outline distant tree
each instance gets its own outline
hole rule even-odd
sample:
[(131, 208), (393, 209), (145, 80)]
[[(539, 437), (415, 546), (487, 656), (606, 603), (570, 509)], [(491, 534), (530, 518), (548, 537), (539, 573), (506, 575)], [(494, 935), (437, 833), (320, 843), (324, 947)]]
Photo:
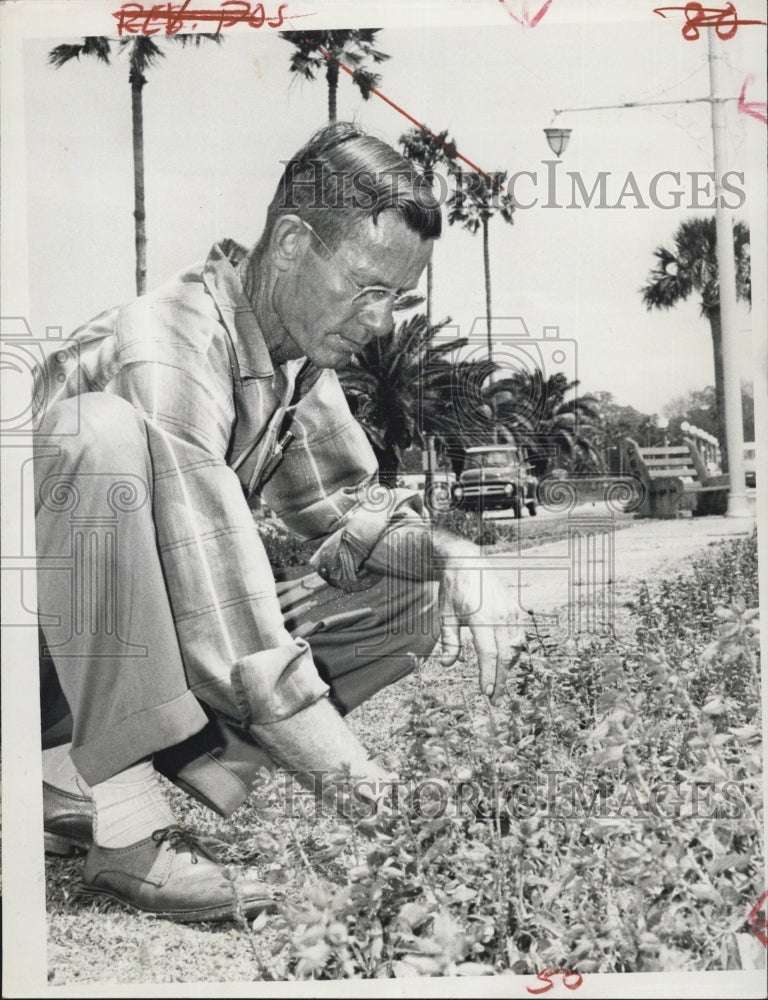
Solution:
[(510, 376), (495, 379), (486, 393), (496, 418), (516, 442), (525, 447), (536, 475), (540, 476), (558, 467), (573, 472), (599, 472), (605, 466), (599, 448), (598, 429), (601, 417), (598, 403), (592, 396), (577, 396), (578, 381), (571, 381), (561, 372), (545, 378), (540, 369), (532, 373), (516, 373)]
[(489, 249), (489, 222), (497, 213), (509, 224), (513, 223), (514, 202), (504, 188), (507, 175), (505, 171), (484, 175), (475, 172), (458, 170), (453, 172), (457, 182), (449, 202), (449, 224), (459, 223), (474, 235), (480, 228), (482, 232), (488, 347), (488, 360), (493, 361), (492, 336), (492, 319), (490, 256)]
[(442, 454), (459, 465), (466, 445), (474, 443), (488, 443), (493, 440), (494, 419), (492, 410), (483, 394), (483, 388), (494, 367), (487, 362), (452, 362), (447, 356), (467, 344), (466, 337), (440, 342), (435, 338), (448, 321), (430, 326), (422, 313), (402, 321), (389, 335), (373, 339), (339, 375), (353, 414), (364, 428), (379, 462), (380, 480), (387, 485), (394, 485), (405, 451), (414, 445), (424, 449), (427, 435), (433, 435)]
[[(123, 38), (115, 42), (105, 36), (85, 36), (81, 44), (61, 44), (53, 48), (48, 55), (48, 62), (58, 68), (81, 56), (93, 57), (109, 65), (112, 44), (116, 44), (119, 52), (127, 51), (129, 60), (129, 78), (132, 102), (132, 126), (134, 173), (134, 200), (136, 275), (137, 294), (142, 295), (146, 290), (147, 261), (146, 250), (147, 243), (144, 180), (144, 148), (142, 91), (147, 81), (144, 73), (166, 54), (152, 37), (139, 35), (131, 38)], [(206, 39), (220, 44), (222, 40), (221, 34), (181, 34), (165, 36), (168, 41), (185, 46), (191, 44), (198, 46)]]
[[(673, 234), (673, 250), (660, 246), (654, 252), (657, 262), (640, 292), (647, 308), (670, 309), (696, 292), (700, 297), (701, 314), (706, 317), (710, 325), (714, 357), (717, 434), (720, 443), (723, 468), (727, 470), (724, 396), (722, 337), (716, 243), (715, 218), (711, 217), (684, 221)], [(749, 227), (737, 221), (733, 228), (737, 298), (749, 301), (751, 296)]]
[[(663, 413), (669, 420), (669, 435), (675, 437), (681, 437), (680, 425), (684, 420), (717, 437), (719, 429), (715, 397), (715, 390), (713, 386), (708, 386), (701, 390), (693, 390), (674, 399), (663, 408)], [(744, 440), (753, 441), (755, 437), (754, 420), (754, 398), (752, 384), (742, 381), (741, 390)]]
[[(650, 446), (656, 443), (658, 432), (656, 415), (644, 413), (631, 406), (617, 403), (611, 393), (606, 391), (596, 391), (590, 394), (601, 417), (593, 426), (593, 442), (603, 458), (605, 466), (614, 472), (620, 471), (621, 461), (621, 440), (626, 437), (632, 438), (643, 446)], [(672, 438), (672, 425), (670, 424), (670, 435)]]
[(328, 91), (328, 121), (334, 123), (337, 119), (337, 97), (340, 63), (353, 70), (352, 78), (364, 100), (369, 100), (371, 88), (378, 87), (381, 81), (380, 75), (372, 72), (366, 64), (367, 59), (378, 65), (391, 57), (375, 47), (376, 37), (381, 28), (362, 29), (291, 31), (280, 32), (280, 37), (293, 45), (295, 49), (290, 59), (290, 70), (296, 77), (314, 81), (324, 68)]
[[(402, 135), (399, 140), (404, 156), (420, 168), (429, 187), (433, 191), (436, 172), (439, 167), (444, 165), (448, 167), (449, 172), (453, 172), (456, 155), (456, 144), (450, 137), (447, 130), (441, 132), (434, 137), (425, 127), (419, 128), (414, 127)], [(431, 324), (432, 308), (433, 266), (431, 258), (427, 266), (426, 322)]]

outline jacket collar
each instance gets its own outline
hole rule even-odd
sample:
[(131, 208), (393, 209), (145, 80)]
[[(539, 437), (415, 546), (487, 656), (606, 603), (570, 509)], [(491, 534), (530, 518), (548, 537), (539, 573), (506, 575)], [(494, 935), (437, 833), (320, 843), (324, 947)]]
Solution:
[(261, 330), (250, 303), (244, 293), (236, 268), (247, 252), (246, 248), (230, 239), (225, 239), (213, 245), (204, 266), (203, 280), (218, 309), (225, 327), (231, 339), (242, 378), (267, 378), (273, 376), (273, 364)]

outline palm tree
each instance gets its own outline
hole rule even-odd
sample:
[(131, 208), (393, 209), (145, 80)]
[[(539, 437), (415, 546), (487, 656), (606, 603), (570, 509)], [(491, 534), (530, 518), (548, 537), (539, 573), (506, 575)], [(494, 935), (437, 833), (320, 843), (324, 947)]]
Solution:
[(494, 424), (493, 413), (483, 394), (483, 386), (494, 367), (489, 361), (452, 363), (446, 356), (467, 344), (466, 337), (440, 343), (434, 338), (448, 321), (430, 326), (423, 314), (417, 314), (400, 323), (389, 335), (372, 340), (339, 375), (353, 414), (366, 432), (379, 462), (380, 480), (388, 486), (395, 482), (403, 452), (413, 444), (424, 447), (426, 437), (433, 434), (442, 453), (456, 462), (468, 444), (489, 442)]
[(504, 188), (507, 175), (505, 171), (486, 174), (458, 170), (453, 172), (456, 179), (456, 187), (448, 201), (449, 209), (449, 225), (458, 222), (474, 235), (478, 229), (482, 228), (488, 347), (488, 359), (492, 362), (491, 295), (490, 258), (489, 251), (489, 221), (498, 212), (506, 222), (513, 224), (514, 202)]
[[(718, 431), (723, 467), (727, 472), (721, 316), (720, 312), (715, 217), (685, 220), (673, 234), (673, 250), (660, 246), (653, 251), (657, 261), (640, 293), (647, 308), (671, 309), (694, 292), (699, 293), (701, 314), (709, 321), (713, 347), (715, 378), (715, 391)], [(733, 228), (737, 299), (748, 301), (751, 297), (750, 260), (750, 237), (748, 225), (737, 221)]]
[[(399, 141), (405, 157), (419, 167), (430, 189), (433, 190), (436, 168), (442, 165), (448, 165), (449, 172), (453, 172), (453, 166), (456, 156), (456, 143), (448, 137), (448, 130), (435, 134), (429, 131), (425, 125), (418, 128), (414, 127), (402, 135)], [(429, 325), (431, 322), (431, 309), (433, 278), (432, 260), (430, 259), (427, 269), (426, 319)]]
[(389, 55), (375, 48), (376, 36), (381, 29), (367, 29), (290, 31), (279, 32), (280, 37), (292, 44), (295, 48), (290, 61), (290, 71), (300, 78), (315, 80), (319, 72), (324, 68), (328, 87), (328, 122), (337, 121), (337, 93), (340, 65), (351, 67), (353, 80), (364, 100), (369, 100), (371, 88), (380, 85), (381, 77), (367, 68), (364, 62), (371, 59), (376, 65), (388, 59)]
[(557, 373), (546, 378), (539, 369), (532, 372), (517, 372), (510, 376), (495, 380), (485, 391), (496, 418), (503, 426), (509, 437), (528, 451), (535, 475), (542, 476), (556, 467), (564, 467), (573, 472), (602, 472), (603, 460), (596, 446), (601, 417), (598, 401), (589, 395), (577, 396), (578, 381), (569, 381), (565, 374)]
[[(134, 204), (137, 294), (142, 295), (146, 290), (146, 220), (144, 190), (144, 154), (142, 90), (147, 81), (144, 73), (166, 54), (151, 37), (137, 36), (118, 40), (117, 45), (119, 51), (127, 50), (129, 59), (129, 82), (131, 87), (134, 176)], [(49, 51), (48, 62), (58, 68), (81, 56), (91, 56), (105, 63), (110, 64), (112, 40), (104, 36), (85, 36), (81, 44), (61, 44)], [(172, 34), (169, 39), (184, 46), (191, 43), (198, 47), (203, 39), (222, 42), (221, 34)]]

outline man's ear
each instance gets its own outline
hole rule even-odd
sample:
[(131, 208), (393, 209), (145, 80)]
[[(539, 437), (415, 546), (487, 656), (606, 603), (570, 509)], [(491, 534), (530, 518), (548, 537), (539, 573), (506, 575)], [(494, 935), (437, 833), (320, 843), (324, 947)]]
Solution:
[(270, 240), (271, 257), (274, 265), (280, 270), (287, 270), (300, 261), (307, 250), (309, 244), (310, 234), (307, 228), (302, 223), (298, 216), (292, 215), (283, 215), (278, 218), (274, 225)]

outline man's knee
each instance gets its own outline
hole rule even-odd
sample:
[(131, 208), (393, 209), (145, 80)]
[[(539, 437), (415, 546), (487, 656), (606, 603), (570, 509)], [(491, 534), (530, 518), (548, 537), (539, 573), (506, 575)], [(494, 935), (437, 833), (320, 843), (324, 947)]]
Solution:
[(111, 472), (126, 471), (126, 466), (134, 467), (138, 459), (141, 465), (146, 465), (147, 446), (141, 416), (132, 405), (120, 397), (105, 393), (86, 393), (53, 404), (47, 412), (38, 432), (38, 445), (56, 446), (59, 454), (77, 459), (77, 469), (91, 468)]

